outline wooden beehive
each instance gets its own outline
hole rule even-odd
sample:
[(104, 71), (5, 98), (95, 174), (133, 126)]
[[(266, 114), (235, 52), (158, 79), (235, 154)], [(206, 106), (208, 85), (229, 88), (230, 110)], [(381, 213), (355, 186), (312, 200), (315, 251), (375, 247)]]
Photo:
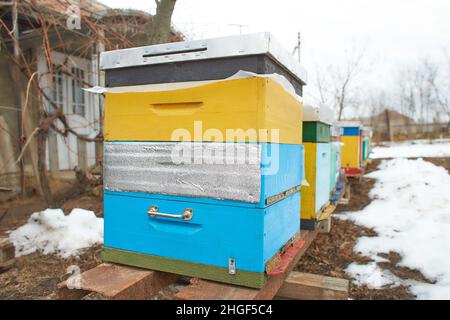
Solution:
[(320, 211), (329, 203), (330, 193), (330, 186), (332, 161), (331, 157), (332, 153), (331, 138), (331, 125), (332, 117), (329, 117), (330, 112), (324, 108), (321, 109), (308, 106), (304, 108), (303, 132), (305, 151), (305, 176), (309, 186), (302, 186), (301, 224), (301, 229), (313, 230), (316, 228)]
[[(261, 288), (266, 282), (266, 267), (282, 248), (300, 232), (300, 187), (303, 177), (302, 104), (273, 79), (260, 77), (246, 79), (226, 80), (205, 84), (197, 83), (188, 88), (159, 91), (147, 87), (145, 92), (137, 91), (106, 93), (105, 134), (105, 189), (104, 198), (105, 236), (103, 257), (105, 261), (141, 267), (251, 287)], [(243, 150), (245, 155), (254, 155), (250, 162), (214, 163), (211, 151), (231, 146)], [(181, 145), (201, 152), (201, 163), (173, 163), (172, 151)], [(226, 129), (253, 130), (261, 131), (279, 130), (278, 135), (257, 136), (256, 141), (228, 139)], [(196, 136), (194, 121), (202, 121), (203, 130), (216, 129), (215, 137)], [(172, 131), (184, 128), (191, 138), (183, 144), (172, 140)]]
[(361, 124), (358, 122), (342, 122), (338, 124), (342, 130), (341, 140), (343, 144), (342, 150), (341, 161), (342, 168), (348, 172), (359, 172), (362, 167), (362, 143)]

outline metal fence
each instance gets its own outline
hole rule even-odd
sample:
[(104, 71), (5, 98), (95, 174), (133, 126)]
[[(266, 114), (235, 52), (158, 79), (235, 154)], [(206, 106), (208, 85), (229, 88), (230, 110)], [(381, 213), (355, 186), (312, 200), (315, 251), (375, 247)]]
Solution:
[(429, 138), (441, 138), (450, 137), (450, 128), (449, 123), (442, 123), (420, 124), (416, 123), (404, 124), (391, 124), (389, 130), (387, 125), (383, 123), (373, 127), (374, 135), (374, 139), (380, 141), (393, 140), (406, 139)]

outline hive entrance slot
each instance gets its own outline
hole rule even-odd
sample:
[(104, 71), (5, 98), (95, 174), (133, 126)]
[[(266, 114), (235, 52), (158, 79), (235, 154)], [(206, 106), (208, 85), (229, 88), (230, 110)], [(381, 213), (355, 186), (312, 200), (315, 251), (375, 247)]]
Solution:
[(147, 58), (163, 56), (178, 54), (192, 53), (201, 52), (207, 51), (207, 48), (205, 47), (201, 48), (197, 48), (189, 49), (179, 50), (168, 52), (153, 53), (145, 54), (144, 53), (143, 58)]

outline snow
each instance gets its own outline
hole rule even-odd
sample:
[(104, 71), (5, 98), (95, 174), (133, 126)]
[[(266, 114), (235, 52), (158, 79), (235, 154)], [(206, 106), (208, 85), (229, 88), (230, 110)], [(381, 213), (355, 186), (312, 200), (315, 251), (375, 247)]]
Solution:
[(411, 292), (421, 299), (450, 299), (450, 199), (448, 189), (450, 185), (450, 176), (446, 170), (422, 159), (412, 160), (400, 158), (391, 160), (383, 160), (378, 170), (366, 176), (378, 180), (369, 195), (373, 200), (367, 207), (358, 212), (345, 213), (343, 219), (349, 219), (358, 224), (376, 231), (379, 236), (373, 237), (363, 237), (358, 240), (354, 250), (372, 258), (375, 262), (380, 261), (379, 253), (397, 252), (401, 255), (402, 259), (399, 265), (420, 271), (424, 276), (436, 284), (427, 284), (410, 280), (403, 280), (379, 268), (374, 262), (367, 265), (351, 264), (346, 271), (355, 279), (356, 283), (365, 284), (372, 288), (378, 288), (400, 284), (411, 286)]
[[(278, 83), (286, 91), (302, 103), (304, 98), (298, 95), (297, 94), (294, 87), (288, 79), (282, 75), (276, 73), (270, 74), (258, 74), (248, 71), (240, 70), (233, 75), (225, 79), (215, 80), (208, 80), (184, 82), (159, 84), (142, 85), (119, 87), (107, 87), (96, 86), (89, 88), (83, 88), (84, 91), (94, 94), (117, 93), (142, 92), (154, 92), (169, 91), (183, 89), (195, 88), (197, 87), (225, 81), (250, 78), (265, 78), (270, 79)], [(329, 123), (333, 121), (328, 119), (334, 115), (324, 115)], [(333, 111), (330, 109), (320, 111), (322, 112)]]
[(386, 287), (392, 287), (400, 285), (397, 278), (391, 273), (378, 267), (374, 261), (366, 265), (362, 265), (354, 263), (350, 264), (346, 270), (346, 272), (356, 277), (355, 278), (354, 284), (358, 285), (362, 285), (366, 284), (369, 289), (376, 289)]
[(450, 157), (450, 140), (446, 139), (440, 139), (438, 140), (419, 140), (399, 142), (389, 143), (385, 143), (381, 146), (375, 147), (372, 152), (371, 157), (373, 159), (400, 158), (434, 157)]
[(103, 219), (95, 216), (94, 212), (81, 209), (74, 209), (67, 217), (61, 209), (48, 209), (44, 211), (33, 213), (26, 224), (9, 234), (9, 238), (16, 248), (16, 256), (24, 256), (36, 252), (40, 252), (46, 255), (51, 254), (55, 254), (63, 258), (74, 256), (78, 256), (86, 249), (94, 245), (103, 243)]

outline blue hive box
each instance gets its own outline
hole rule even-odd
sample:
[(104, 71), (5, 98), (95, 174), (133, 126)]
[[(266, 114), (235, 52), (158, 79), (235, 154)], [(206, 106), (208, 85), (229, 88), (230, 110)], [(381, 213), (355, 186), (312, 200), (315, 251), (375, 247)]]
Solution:
[[(124, 264), (251, 287), (260, 288), (265, 284), (267, 267), (280, 250), (299, 233), (300, 225), (298, 214), (301, 204), (300, 191), (303, 163), (303, 145), (297, 145), (260, 143), (256, 144), (186, 143), (187, 154), (202, 150), (204, 163), (179, 163), (173, 159), (173, 151), (180, 143), (106, 142), (105, 147), (105, 249), (103, 255), (104, 260)], [(238, 148), (246, 159), (239, 163), (240, 155), (228, 164), (215, 164), (211, 156), (226, 145)]]

